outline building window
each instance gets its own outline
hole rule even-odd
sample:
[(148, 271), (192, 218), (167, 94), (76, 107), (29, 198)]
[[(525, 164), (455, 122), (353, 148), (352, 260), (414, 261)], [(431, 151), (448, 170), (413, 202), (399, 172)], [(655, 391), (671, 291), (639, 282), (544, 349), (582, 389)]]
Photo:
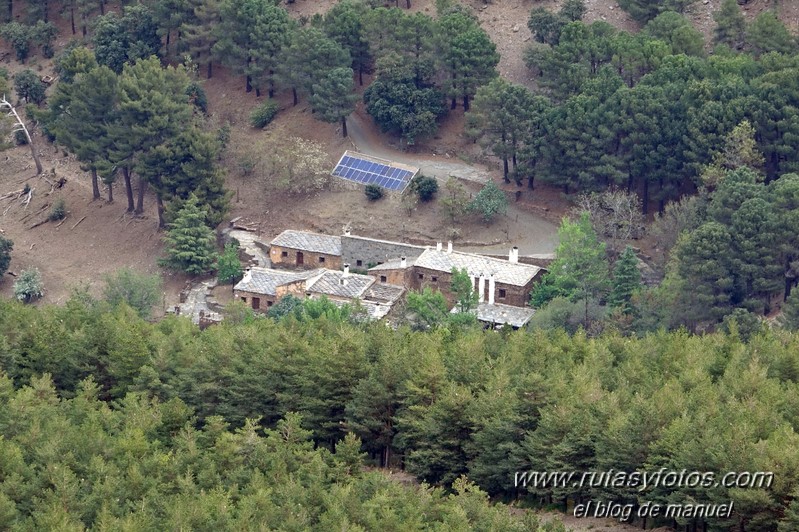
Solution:
[(241, 297), (241, 301), (244, 303), (247, 303), (247, 298), (245, 297)]
[(432, 276), (431, 279), (432, 282), (437, 282), (438, 280), (437, 276)]
[(506, 290), (504, 289), (499, 289), (499, 293), (498, 298), (501, 299), (505, 299), (506, 295)]
[(256, 297), (253, 297), (252, 300), (252, 309), (258, 310), (259, 308), (260, 310), (260, 298)]
[(386, 283), (387, 281), (387, 277), (385, 275), (381, 275), (380, 278), (380, 282), (382, 283)]
[(325, 258), (324, 256), (320, 256), (318, 259), (319, 263), (323, 264), (324, 262), (325, 264)]
[(267, 307), (269, 307), (273, 306), (274, 301), (267, 301)]
[(423, 273), (419, 273), (418, 275), (418, 279), (421, 280), (425, 279), (424, 278), (424, 274)]
[(281, 256), (282, 257), (288, 257), (288, 252), (286, 251), (282, 251)]
[(362, 267), (363, 263), (362, 260), (356, 260), (356, 267)]

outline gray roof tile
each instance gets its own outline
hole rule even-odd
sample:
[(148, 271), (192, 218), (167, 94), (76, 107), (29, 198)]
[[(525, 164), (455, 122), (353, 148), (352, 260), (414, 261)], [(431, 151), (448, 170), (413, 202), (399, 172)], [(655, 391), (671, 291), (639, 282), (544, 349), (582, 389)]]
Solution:
[[(499, 325), (507, 324), (514, 327), (521, 327), (527, 324), (535, 313), (534, 309), (527, 307), (519, 307), (501, 304), (497, 304), (479, 303), (475, 312), (479, 321)], [(452, 309), (451, 313), (458, 313), (458, 306)]]
[(363, 297), (364, 301), (371, 301), (379, 303), (385, 303), (392, 304), (398, 300), (405, 291), (404, 287), (388, 284), (374, 283), (365, 293)]
[(322, 294), (330, 296), (341, 297), (353, 299), (362, 297), (364, 293), (375, 281), (374, 277), (357, 274), (346, 274), (342, 271), (326, 270), (322, 275), (307, 287), (307, 291), (318, 294)]
[(337, 256), (341, 256), (341, 237), (293, 230), (286, 230), (272, 240), (271, 245), (311, 252)]
[(512, 263), (508, 261), (474, 254), (454, 251), (450, 253), (429, 248), (417, 258), (413, 265), (443, 272), (451, 272), (452, 268), (465, 269), (471, 275), (494, 275), (495, 282), (509, 285), (520, 286), (526, 285), (542, 269), (536, 266), (518, 263)]
[(320, 269), (296, 272), (292, 271), (268, 269), (269, 268), (253, 267), (249, 272), (245, 272), (244, 278), (235, 285), (234, 290), (252, 292), (267, 295), (276, 295), (276, 288), (285, 284), (298, 281), (311, 279), (322, 274), (326, 270)]

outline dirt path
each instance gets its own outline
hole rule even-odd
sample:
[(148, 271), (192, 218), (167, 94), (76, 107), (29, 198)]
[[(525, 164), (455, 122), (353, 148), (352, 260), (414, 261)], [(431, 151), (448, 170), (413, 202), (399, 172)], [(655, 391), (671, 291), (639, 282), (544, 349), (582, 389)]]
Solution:
[(443, 183), (450, 176), (481, 184), (487, 182), (491, 176), (488, 170), (459, 161), (432, 157), (400, 151), (386, 145), (384, 140), (386, 137), (378, 132), (371, 118), (362, 116), (360, 112), (354, 112), (348, 119), (348, 133), (354, 149), (363, 153), (409, 165), (419, 167), (422, 174), (435, 177)]

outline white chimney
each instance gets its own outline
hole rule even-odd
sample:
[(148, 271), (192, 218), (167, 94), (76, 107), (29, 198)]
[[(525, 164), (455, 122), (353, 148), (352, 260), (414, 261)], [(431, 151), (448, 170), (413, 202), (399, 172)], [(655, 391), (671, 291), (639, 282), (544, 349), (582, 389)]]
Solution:
[(453, 244), (451, 240), (449, 241), (448, 242), (447, 253), (452, 253), (453, 249)]
[(402, 256), (400, 260), (400, 267), (402, 268), (406, 268), (407, 266), (407, 262), (406, 257)]
[(509, 256), (509, 262), (514, 263), (518, 263), (518, 251), (519, 251), (517, 246), (514, 246), (511, 250)]
[(481, 273), (479, 278), (478, 291), (478, 302), (483, 304), (484, 300), (485, 286), (486, 278), (484, 273)]
[(436, 251), (442, 251), (442, 244), (441, 242), (437, 242), (436, 247)]
[(494, 274), (492, 273), (489, 278), (489, 298), (488, 303), (492, 305), (494, 304), (495, 300), (495, 285)]
[(347, 229), (346, 229), (344, 233), (346, 237), (351, 235), (351, 232), (349, 228)]
[(343, 274), (342, 278), (345, 278), (349, 276), (349, 271), (350, 267), (349, 263), (346, 263), (342, 266), (344, 267)]

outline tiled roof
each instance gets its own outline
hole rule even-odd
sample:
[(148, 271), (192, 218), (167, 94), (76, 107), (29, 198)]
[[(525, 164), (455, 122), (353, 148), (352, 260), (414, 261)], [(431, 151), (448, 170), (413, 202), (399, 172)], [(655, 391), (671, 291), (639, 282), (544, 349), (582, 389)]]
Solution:
[(341, 237), (293, 230), (286, 230), (272, 240), (271, 245), (311, 252), (337, 256), (341, 256)]
[(369, 272), (373, 271), (390, 270), (403, 269), (411, 267), (413, 265), (413, 261), (406, 259), (406, 264), (404, 268), (401, 265), (401, 259), (394, 259), (389, 261), (382, 264), (377, 265), (373, 267), (368, 270)]
[[(375, 320), (379, 320), (385, 317), (391, 309), (391, 305), (386, 304), (382, 304), (366, 301), (359, 301), (360, 305), (366, 312), (369, 318)], [(340, 307), (346, 305), (352, 305), (352, 302), (336, 300), (331, 300), (331, 302)]]
[(364, 293), (375, 281), (374, 277), (357, 274), (346, 274), (342, 271), (327, 270), (317, 279), (308, 285), (307, 291), (318, 294), (354, 299), (355, 298), (361, 298)]
[[(519, 307), (501, 304), (497, 304), (479, 303), (476, 312), (478, 321), (499, 325), (507, 324), (513, 327), (522, 327), (527, 324), (535, 313), (534, 309), (527, 307)], [(452, 309), (451, 313), (458, 313), (458, 306)]]
[(364, 294), (363, 299), (366, 301), (371, 301), (381, 303), (393, 304), (395, 302), (401, 297), (405, 290), (403, 287), (389, 284), (374, 283)]
[(346, 234), (342, 237), (346, 239), (359, 240), (374, 243), (386, 244), (400, 247), (404, 248), (417, 249), (421, 252), (427, 247), (418, 245), (401, 242), (379, 239), (362, 236), (358, 235), (350, 234)]
[(297, 272), (291, 271), (279, 270), (257, 267), (255, 267), (246, 272), (242, 280), (234, 286), (234, 290), (250, 292), (267, 295), (276, 295), (276, 287), (296, 281), (311, 279), (322, 274), (325, 270), (321, 269)]
[(484, 273), (487, 277), (493, 274), (495, 282), (509, 285), (520, 286), (526, 285), (542, 269), (536, 266), (506, 261), (474, 254), (454, 251), (450, 253), (429, 248), (415, 260), (414, 265), (420, 267), (445, 272), (451, 272), (452, 268), (465, 269), (471, 275), (478, 276)]

